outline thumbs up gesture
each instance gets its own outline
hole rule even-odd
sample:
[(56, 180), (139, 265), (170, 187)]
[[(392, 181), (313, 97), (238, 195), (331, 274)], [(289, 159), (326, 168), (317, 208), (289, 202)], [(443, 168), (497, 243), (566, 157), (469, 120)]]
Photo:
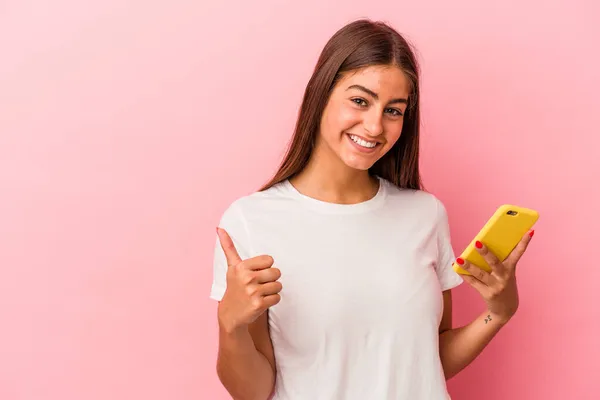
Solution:
[(228, 264), (226, 279), (227, 284), (225, 293), (219, 305), (218, 316), (220, 324), (226, 331), (231, 332), (244, 327), (252, 323), (270, 307), (281, 301), (279, 293), (282, 289), (282, 285), (278, 280), (281, 275), (280, 269), (272, 268), (274, 261), (271, 256), (263, 255), (243, 260), (240, 257), (231, 238), (224, 229), (217, 228), (217, 233)]

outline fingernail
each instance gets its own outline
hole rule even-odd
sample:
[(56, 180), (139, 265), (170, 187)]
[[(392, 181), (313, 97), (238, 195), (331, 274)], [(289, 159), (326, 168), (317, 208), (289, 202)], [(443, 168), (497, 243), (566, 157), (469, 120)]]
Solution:
[(534, 236), (534, 232), (536, 231), (532, 230), (531, 231), (529, 234), (530, 237), (533, 237)]
[(456, 260), (459, 265), (464, 265), (464, 260), (461, 258), (457, 258), (457, 260)]
[(216, 227), (216, 232), (218, 235), (219, 231), (219, 227)]
[(476, 243), (475, 244), (478, 249), (480, 249), (484, 246), (483, 245), (480, 241), (476, 241)]

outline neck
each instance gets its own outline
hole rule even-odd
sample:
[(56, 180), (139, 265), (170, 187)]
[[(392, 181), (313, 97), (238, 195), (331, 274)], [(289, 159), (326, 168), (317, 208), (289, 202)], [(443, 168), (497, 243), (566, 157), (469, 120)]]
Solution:
[(307, 196), (326, 202), (342, 204), (353, 204), (366, 201), (374, 197), (380, 187), (377, 179), (369, 175), (368, 171), (355, 169), (348, 166), (334, 154), (323, 154), (326, 152), (315, 149), (306, 167), (299, 173), (289, 180), (299, 192)]

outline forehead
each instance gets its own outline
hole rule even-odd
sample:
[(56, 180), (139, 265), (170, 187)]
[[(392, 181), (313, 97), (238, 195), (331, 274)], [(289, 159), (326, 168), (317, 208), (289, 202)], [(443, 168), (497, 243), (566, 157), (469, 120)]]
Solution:
[(409, 93), (410, 84), (404, 72), (399, 68), (395, 66), (370, 66), (346, 73), (339, 82), (338, 88), (345, 91), (350, 85), (361, 85), (379, 94), (380, 98), (391, 97), (407, 97)]

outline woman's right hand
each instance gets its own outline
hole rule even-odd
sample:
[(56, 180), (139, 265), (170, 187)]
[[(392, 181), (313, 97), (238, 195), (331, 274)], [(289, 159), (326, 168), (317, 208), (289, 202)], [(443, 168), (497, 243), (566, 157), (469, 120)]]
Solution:
[(228, 233), (223, 228), (217, 228), (217, 232), (221, 246), (227, 260), (228, 267), (226, 279), (227, 284), (225, 293), (219, 305), (218, 312), (219, 325), (227, 332), (231, 333), (248, 326), (270, 307), (278, 303), (280, 299), (281, 284), (278, 280), (281, 274), (278, 268), (271, 268), (274, 261), (271, 256), (263, 255), (243, 260), (240, 257)]

